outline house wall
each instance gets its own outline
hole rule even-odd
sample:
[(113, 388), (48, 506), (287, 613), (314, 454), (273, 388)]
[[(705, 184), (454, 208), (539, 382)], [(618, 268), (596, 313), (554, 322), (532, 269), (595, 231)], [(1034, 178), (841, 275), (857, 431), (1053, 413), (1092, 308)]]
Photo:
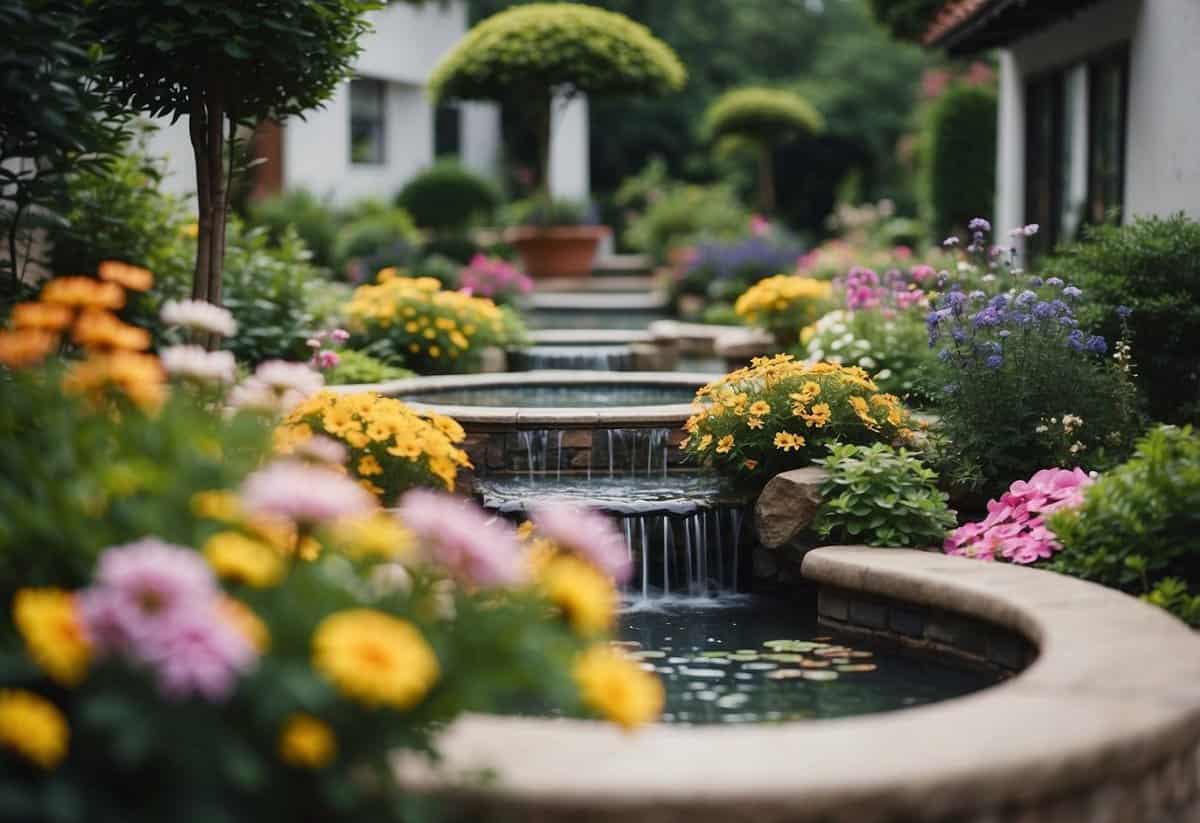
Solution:
[[(1024, 88), (1027, 78), (1050, 69), (1066, 66), (1128, 39), (1131, 44), (1125, 175), (1125, 220), (1137, 215), (1166, 214), (1180, 209), (1200, 220), (1200, 153), (1195, 147), (1200, 127), (1200, 85), (1194, 80), (1200, 73), (1200, 4), (1195, 0), (1105, 0), (1067, 20), (1020, 41), (1001, 53), (1000, 103), (998, 133), (996, 224), (1001, 236), (1024, 222), (1025, 133)], [(1077, 141), (1083, 139), (1087, 105), (1071, 113), (1072, 133)]]

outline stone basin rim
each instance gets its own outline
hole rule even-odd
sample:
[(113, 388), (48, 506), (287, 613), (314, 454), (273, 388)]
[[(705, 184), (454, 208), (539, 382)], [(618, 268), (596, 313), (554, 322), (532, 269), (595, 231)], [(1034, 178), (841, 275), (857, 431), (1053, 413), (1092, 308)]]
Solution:
[(406, 404), (417, 410), (445, 414), (470, 427), (494, 427), (500, 429), (593, 428), (643, 428), (656, 427), (675, 428), (683, 424), (694, 411), (692, 403), (589, 407), (487, 406), (456, 404), (424, 403), (417, 399), (421, 394), (455, 390), (521, 386), (637, 386), (690, 387), (696, 389), (718, 378), (716, 374), (676, 372), (621, 372), (565, 370), (535, 370), (523, 372), (415, 377), (370, 384), (334, 386), (328, 388), (341, 394), (368, 391), (391, 396), (404, 396)]
[[(1167, 613), (1111, 589), (1049, 572), (911, 550), (827, 546), (808, 552), (801, 573), (816, 584), (957, 612), (1013, 630), (1038, 647), (1038, 659), (1014, 678), (980, 692), (918, 708), (837, 720), (725, 727), (654, 726), (629, 735), (600, 723), (557, 719), (469, 716), (452, 726), (441, 739), (446, 771), (435, 772), (410, 759), (397, 762), (402, 781), (417, 790), (455, 790), (486, 804), (527, 811), (543, 821), (583, 814), (586, 820), (616, 820), (640, 810), (654, 820), (705, 821), (752, 819), (767, 821), (938, 820), (957, 814), (978, 814), (981, 821), (992, 810), (1044, 803), (1125, 781), (1147, 781), (1163, 761), (1190, 756), (1193, 771), (1200, 727), (1200, 637)], [(446, 776), (485, 766), (497, 769), (497, 780), (485, 787), (458, 783)]]

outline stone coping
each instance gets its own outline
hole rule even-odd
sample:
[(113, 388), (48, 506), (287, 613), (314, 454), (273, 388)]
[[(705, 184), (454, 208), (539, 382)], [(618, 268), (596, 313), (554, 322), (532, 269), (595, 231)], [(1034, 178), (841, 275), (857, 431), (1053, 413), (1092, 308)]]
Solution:
[[(1189, 628), (1161, 610), (1110, 589), (1048, 572), (910, 550), (828, 546), (807, 554), (802, 573), (814, 583), (957, 612), (1013, 630), (1035, 645), (1040, 655), (1028, 669), (998, 685), (970, 695), (922, 707), (854, 718), (782, 724), (717, 727), (653, 726), (629, 735), (604, 724), (577, 720), (466, 716), (440, 738), (445, 761), (440, 773), (408, 758), (397, 762), (402, 781), (415, 789), (445, 791), (452, 786), (459, 798), (516, 812), (520, 819), (547, 821), (786, 821), (938, 821), (1147, 820), (1104, 809), (1104, 791), (1122, 786), (1145, 787), (1168, 764), (1179, 764), (1193, 786), (1200, 721), (1200, 640)], [(1052, 816), (1046, 809), (1063, 809), (1082, 796), (1097, 816)], [(494, 768), (495, 779), (485, 784), (453, 777)]]
[(576, 291), (560, 292), (543, 291), (534, 293), (528, 300), (530, 307), (536, 310), (584, 311), (640, 311), (644, 312), (664, 310), (670, 303), (664, 294), (649, 292), (613, 293)]
[(532, 346), (570, 345), (574, 346), (599, 345), (626, 345), (638, 343), (655, 343), (655, 337), (648, 332), (633, 330), (607, 329), (551, 329), (529, 332), (529, 338)]
[(372, 391), (387, 395), (407, 397), (406, 402), (415, 409), (432, 411), (450, 416), (468, 428), (507, 429), (655, 427), (678, 428), (694, 412), (691, 403), (600, 407), (499, 407), (422, 403), (412, 398), (421, 394), (452, 390), (508, 386), (632, 385), (687, 386), (697, 389), (719, 376), (711, 374), (679, 372), (624, 372), (565, 370), (535, 370), (523, 372), (415, 377), (378, 383), (329, 387), (335, 391), (345, 393)]
[(774, 344), (774, 337), (762, 330), (730, 325), (693, 323), (670, 320), (657, 320), (648, 325), (648, 332), (659, 340), (677, 341), (685, 352), (712, 355), (721, 353), (721, 349), (738, 348), (766, 353)]

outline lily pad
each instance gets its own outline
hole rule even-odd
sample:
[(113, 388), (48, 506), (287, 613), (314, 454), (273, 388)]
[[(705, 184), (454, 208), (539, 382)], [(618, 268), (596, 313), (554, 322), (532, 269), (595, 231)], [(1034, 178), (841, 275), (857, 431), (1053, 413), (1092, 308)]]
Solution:
[(805, 671), (798, 669), (779, 669), (767, 673), (766, 678), (773, 680), (780, 680), (798, 678), (803, 678)]
[(837, 666), (837, 670), (840, 672), (868, 672), (877, 670), (878, 667), (874, 664), (867, 664), (850, 664)]
[(646, 650), (642, 651), (635, 651), (628, 654), (632, 659), (641, 660), (655, 658), (664, 658), (667, 656), (665, 652), (654, 650)]
[(802, 677), (807, 680), (814, 681), (831, 681), (838, 678), (838, 673), (833, 671), (811, 670), (806, 670), (802, 672)]
[(777, 664), (768, 662), (752, 662), (750, 663), (746, 663), (742, 668), (747, 671), (768, 671), (777, 668)]
[(799, 663), (805, 659), (802, 655), (798, 654), (778, 653), (761, 655), (762, 659), (784, 663)]
[(720, 708), (727, 709), (738, 708), (749, 700), (749, 696), (742, 693), (735, 693), (722, 696), (716, 702), (716, 706)]
[(739, 662), (745, 662), (757, 660), (759, 656), (757, 653), (738, 653), (729, 656), (728, 660)]
[(775, 652), (809, 652), (821, 645), (810, 641), (780, 639), (767, 641), (763, 645), (767, 648)]
[(700, 678), (723, 678), (726, 673), (720, 669), (709, 669), (680, 667), (679, 672), (682, 676)]
[(822, 660), (805, 659), (799, 664), (806, 669), (816, 669), (829, 667), (831, 665), (828, 661)]

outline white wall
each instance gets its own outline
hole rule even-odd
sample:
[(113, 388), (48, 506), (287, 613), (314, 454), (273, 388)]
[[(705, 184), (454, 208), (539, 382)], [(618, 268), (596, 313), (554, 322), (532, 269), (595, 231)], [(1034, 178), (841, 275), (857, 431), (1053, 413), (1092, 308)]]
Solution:
[(549, 165), (549, 189), (552, 197), (579, 201), (586, 200), (590, 197), (590, 162), (588, 138), (589, 128), (589, 117), (588, 102), (585, 95), (575, 95), (565, 107), (557, 99), (552, 106), (553, 113)]
[[(1131, 44), (1125, 179), (1125, 220), (1138, 215), (1165, 214), (1181, 210), (1200, 220), (1200, 153), (1197, 149), (1200, 121), (1200, 4), (1197, 0), (1105, 0), (1071, 18), (1023, 40), (1001, 53), (999, 137), (996, 218), (998, 231), (1004, 232), (1024, 222), (1024, 82), (1030, 75), (1071, 64), (1127, 39)], [(1072, 124), (1086, 124), (1086, 100), (1083, 108), (1072, 112)], [(1081, 146), (1080, 135), (1075, 134), (1077, 149)], [(1077, 151), (1078, 163), (1086, 159)]]

